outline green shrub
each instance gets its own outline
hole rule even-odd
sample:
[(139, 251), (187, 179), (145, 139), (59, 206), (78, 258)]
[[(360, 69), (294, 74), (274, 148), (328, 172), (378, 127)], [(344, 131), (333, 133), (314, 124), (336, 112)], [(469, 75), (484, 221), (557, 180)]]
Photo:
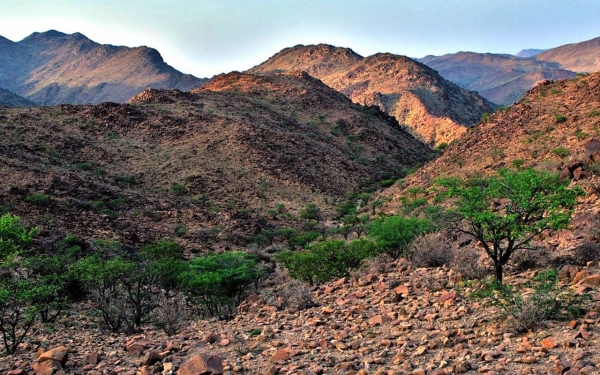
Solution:
[(320, 221), (321, 217), (321, 211), (319, 207), (314, 203), (308, 203), (300, 212), (300, 217), (303, 219), (307, 220), (311, 220)]
[(304, 247), (310, 243), (314, 241), (322, 235), (318, 232), (310, 231), (305, 233), (299, 232), (288, 239), (290, 248), (300, 248)]
[(360, 266), (362, 260), (377, 253), (376, 246), (374, 242), (366, 240), (357, 240), (349, 243), (342, 240), (329, 240), (327, 241), (319, 242), (309, 246), (303, 250), (297, 251), (284, 251), (276, 255), (276, 260), (289, 270), (290, 276), (292, 277), (311, 284), (319, 284), (334, 278), (348, 276), (350, 271)]
[(26, 201), (39, 206), (43, 206), (47, 204), (50, 200), (50, 199), (49, 195), (41, 193), (38, 193), (27, 196), (25, 199)]
[(179, 224), (180, 225), (176, 225), (174, 231), (176, 236), (180, 237), (185, 235), (188, 231), (187, 227), (185, 225)]
[(431, 222), (427, 220), (415, 218), (408, 218), (401, 216), (392, 216), (387, 218), (375, 220), (372, 225), (369, 234), (375, 241), (379, 249), (395, 259), (408, 255), (407, 251), (409, 246), (416, 236), (426, 233), (433, 230), (433, 226)]
[(555, 119), (556, 123), (563, 123), (567, 121), (567, 117), (561, 114), (557, 114), (556, 116), (555, 114)]
[(382, 180), (380, 183), (380, 184), (382, 188), (386, 188), (392, 186), (395, 182), (397, 180), (392, 179), (388, 179), (386, 180)]
[(172, 240), (164, 239), (143, 246), (140, 250), (141, 254), (150, 260), (149, 265), (149, 270), (155, 278), (155, 284), (166, 291), (166, 295), (170, 291), (178, 288), (181, 274), (186, 271), (187, 266), (184, 260), (184, 248)]
[(117, 184), (124, 185), (128, 185), (126, 184), (133, 185), (138, 183), (138, 182), (136, 178), (132, 176), (126, 175), (119, 175), (115, 177), (115, 181)]
[(85, 171), (88, 171), (92, 169), (92, 164), (88, 162), (81, 162), (83, 163), (79, 163), (76, 165), (78, 169)]
[(569, 155), (570, 153), (569, 149), (565, 147), (561, 146), (551, 150), (551, 153), (559, 157), (563, 158)]
[(173, 184), (171, 187), (171, 191), (177, 195), (183, 195), (187, 190), (187, 186), (183, 183), (176, 183), (178, 184)]
[(266, 272), (265, 268), (260, 267), (256, 256), (242, 252), (236, 251), (220, 254), (211, 254), (190, 260), (188, 270), (180, 275), (180, 282), (183, 290), (188, 296), (202, 306), (207, 315), (222, 318), (229, 318), (235, 313), (235, 308), (242, 300), (250, 286), (256, 283)]

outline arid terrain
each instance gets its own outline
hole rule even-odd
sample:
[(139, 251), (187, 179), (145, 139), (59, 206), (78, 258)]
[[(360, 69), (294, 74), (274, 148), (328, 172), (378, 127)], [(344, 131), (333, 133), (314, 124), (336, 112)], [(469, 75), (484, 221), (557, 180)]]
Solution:
[[(96, 44), (82, 35), (49, 31), (15, 42), (0, 38), (0, 94), (10, 107), (0, 107), (0, 214), (18, 214), (25, 226), (40, 228), (32, 242), (22, 240), (23, 250), (13, 257), (11, 243), (0, 241), (0, 316), (12, 318), (26, 310), (4, 285), (20, 290), (14, 279), (45, 281), (44, 265), (24, 262), (33, 255), (56, 256), (62, 263), (66, 242), (79, 252), (68, 273), (97, 254), (103, 266), (114, 260), (154, 264), (143, 246), (168, 240), (181, 248), (181, 264), (240, 251), (253, 257), (263, 272), (235, 294), (242, 301), (231, 309), (209, 315), (210, 293), (236, 283), (239, 263), (230, 262), (226, 282), (195, 294), (158, 284), (153, 273), (139, 290), (156, 299), (139, 326), (108, 331), (98, 303), (119, 310), (127, 288), (103, 299), (90, 290), (80, 289), (54, 322), (36, 322), (14, 353), (0, 354), (0, 373), (9, 375), (334, 374), (362, 375), (523, 374), (600, 374), (600, 202), (600, 73), (572, 73), (595, 66), (590, 62), (597, 40), (552, 49), (524, 59), (513, 56), (463, 53), (427, 58), (427, 63), (439, 63), (439, 72), (408, 57), (384, 53), (363, 57), (351, 50), (322, 44), (287, 48), (249, 71), (220, 74), (207, 81), (184, 75), (165, 64), (157, 51), (146, 47), (132, 49)], [(504, 281), (515, 294), (491, 289), (493, 264), (478, 241), (464, 232), (449, 200), (439, 200), (439, 177), (474, 178), (492, 176), (504, 168), (555, 172), (573, 189), (582, 188), (570, 224), (557, 231), (545, 230), (505, 265)], [(306, 254), (327, 241), (347, 246), (303, 263), (305, 273), (351, 256), (353, 242), (376, 251), (341, 270), (342, 278), (331, 270), (327, 281), (300, 277), (278, 254)], [(441, 216), (394, 260), (377, 237), (378, 225), (398, 216), (431, 220), (434, 212)], [(518, 102), (501, 110), (479, 94), (459, 87), (479, 84), (483, 93)], [(196, 264), (197, 273), (177, 280), (208, 279), (213, 275)], [(114, 254), (99, 252), (101, 241), (119, 243)], [(47, 302), (35, 294), (22, 299), (30, 304)], [(315, 235), (302, 242), (291, 243), (291, 236)], [(32, 108), (30, 100), (45, 104), (70, 103)], [(567, 58), (581, 53), (579, 63)], [(527, 90), (519, 100), (517, 91)]]

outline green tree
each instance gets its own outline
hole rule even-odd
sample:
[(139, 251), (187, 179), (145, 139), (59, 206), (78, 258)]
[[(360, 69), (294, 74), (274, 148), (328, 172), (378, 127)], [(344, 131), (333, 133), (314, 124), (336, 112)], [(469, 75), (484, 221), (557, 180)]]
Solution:
[(473, 178), (465, 180), (450, 178), (440, 180), (439, 184), (446, 187), (448, 195), (456, 198), (456, 208), (466, 222), (468, 228), (460, 230), (480, 241), (485, 251), (494, 263), (496, 282), (502, 284), (504, 266), (516, 250), (529, 248), (530, 241), (547, 230), (559, 230), (567, 227), (578, 196), (585, 194), (580, 187), (569, 188), (570, 181), (560, 179), (557, 174), (527, 169), (515, 171), (504, 169), (498, 172), (498, 176), (485, 178)]

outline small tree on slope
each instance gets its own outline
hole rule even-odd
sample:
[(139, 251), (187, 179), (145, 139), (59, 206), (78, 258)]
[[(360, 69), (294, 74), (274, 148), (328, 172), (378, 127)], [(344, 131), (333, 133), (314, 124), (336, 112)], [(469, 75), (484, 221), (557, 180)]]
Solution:
[(509, 260), (511, 255), (518, 249), (529, 249), (529, 242), (546, 230), (559, 230), (567, 227), (578, 197), (584, 194), (580, 187), (569, 188), (569, 181), (560, 180), (557, 174), (537, 171), (530, 169), (515, 171), (504, 169), (499, 171), (497, 177), (467, 179), (449, 178), (442, 179), (438, 183), (447, 188), (449, 196), (457, 198), (456, 205), (458, 211), (467, 223), (467, 227), (461, 231), (479, 240), (488, 256), (492, 259), (495, 269), (495, 277), (498, 283), (502, 284), (503, 274), (503, 267)]

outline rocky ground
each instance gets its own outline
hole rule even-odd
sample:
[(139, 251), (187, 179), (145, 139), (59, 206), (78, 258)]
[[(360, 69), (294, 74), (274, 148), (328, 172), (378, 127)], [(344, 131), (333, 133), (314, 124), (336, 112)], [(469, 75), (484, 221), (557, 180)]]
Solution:
[[(580, 319), (548, 322), (531, 332), (517, 332), (514, 321), (502, 317), (499, 311), (467, 297), (474, 286), (465, 287), (456, 271), (445, 269), (414, 269), (405, 259), (388, 264), (382, 272), (340, 279), (315, 288), (310, 293), (314, 306), (297, 311), (277, 307), (282, 300), (266, 292), (253, 296), (243, 303), (237, 316), (229, 321), (203, 320), (193, 322), (177, 334), (170, 336), (149, 326), (134, 334), (111, 334), (97, 329), (93, 317), (73, 312), (51, 331), (47, 328), (34, 332), (16, 354), (0, 358), (0, 372), (6, 374), (180, 374), (399, 374), (600, 374), (600, 293), (600, 271), (597, 264), (588, 263), (588, 267), (563, 266), (560, 275), (562, 289), (592, 296), (587, 314)], [(541, 270), (531, 270), (507, 276), (506, 281), (513, 285), (523, 284)]]

